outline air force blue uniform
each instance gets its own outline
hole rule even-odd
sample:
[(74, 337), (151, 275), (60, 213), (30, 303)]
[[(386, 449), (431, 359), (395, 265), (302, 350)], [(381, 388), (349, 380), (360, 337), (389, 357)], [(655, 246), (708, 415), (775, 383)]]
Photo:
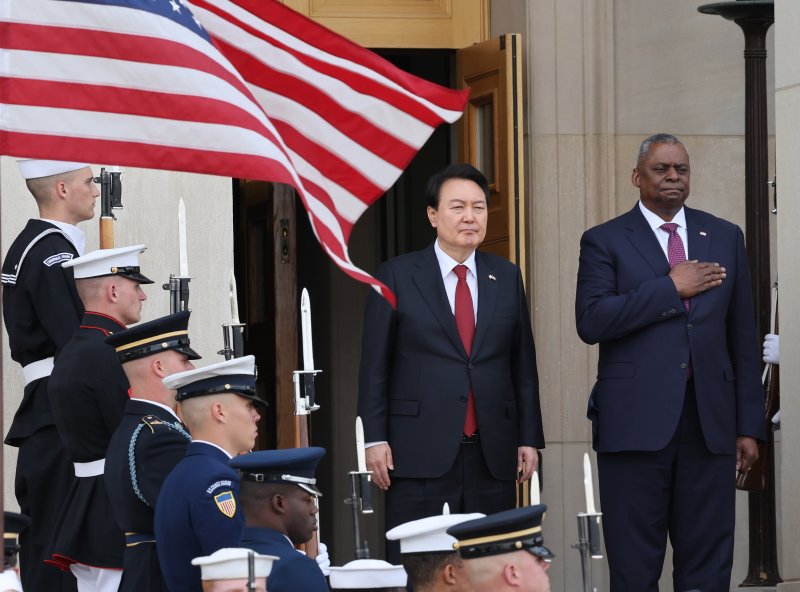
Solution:
[(207, 556), (222, 548), (239, 546), (244, 524), (244, 518), (238, 503), (239, 491), (239, 474), (227, 464), (230, 458), (221, 448), (203, 441), (194, 441), (189, 444), (186, 455), (165, 480), (158, 498), (155, 515), (155, 532), (159, 561), (168, 588), (173, 592), (202, 591), (200, 568), (190, 565), (194, 557)]
[(272, 571), (268, 579), (268, 589), (272, 592), (328, 592), (329, 588), (323, 574), (316, 562), (296, 549), (286, 535), (270, 528), (246, 527), (242, 535), (240, 546), (251, 549), (259, 553), (277, 556), (281, 560), (273, 564)]

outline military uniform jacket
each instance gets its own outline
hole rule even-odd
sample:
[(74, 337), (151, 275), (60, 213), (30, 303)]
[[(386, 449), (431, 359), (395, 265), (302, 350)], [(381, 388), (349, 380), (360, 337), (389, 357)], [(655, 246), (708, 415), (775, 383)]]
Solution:
[[(59, 434), (74, 463), (86, 463), (104, 459), (111, 436), (121, 421), (127, 400), (129, 384), (113, 348), (104, 343), (104, 339), (114, 332), (125, 329), (124, 325), (112, 317), (94, 312), (86, 312), (80, 327), (57, 355), (54, 369), (49, 379), (48, 394), (53, 415)], [(104, 483), (104, 476), (75, 477), (62, 507), (51, 541), (51, 562), (65, 568), (71, 563), (80, 563), (96, 567), (121, 568), (124, 543), (122, 532), (116, 526)]]
[(325, 578), (316, 562), (296, 549), (284, 534), (273, 529), (265, 528), (245, 527), (241, 542), (239, 546), (251, 549), (261, 554), (273, 555), (279, 557), (279, 561), (273, 563), (272, 570), (268, 578), (268, 588), (270, 592), (328, 592), (329, 589)]
[(159, 561), (170, 592), (202, 591), (199, 567), (191, 566), (191, 560), (196, 557), (209, 555), (222, 548), (238, 546), (244, 526), (244, 520), (239, 504), (239, 473), (227, 465), (229, 457), (223, 450), (207, 442), (193, 441), (189, 445), (185, 456), (165, 480), (156, 504), (155, 531)]
[[(23, 366), (54, 356), (57, 350), (67, 342), (79, 325), (83, 312), (83, 307), (74, 285), (72, 269), (63, 269), (60, 264), (77, 256), (77, 249), (56, 226), (43, 220), (31, 219), (12, 244), (2, 265), (3, 305), (4, 322), (8, 333), (11, 358)], [(25, 387), (23, 398), (4, 443), (15, 446), (42, 427), (54, 424), (46, 394), (46, 380), (40, 379), (32, 382)]]
[(124, 570), (119, 592), (167, 590), (158, 561), (154, 532), (155, 506), (162, 486), (167, 476), (185, 455), (190, 438), (184, 425), (170, 411), (159, 405), (140, 399), (130, 399), (127, 403), (122, 421), (112, 436), (107, 451), (104, 477), (108, 496), (118, 528), (129, 536), (123, 559)]

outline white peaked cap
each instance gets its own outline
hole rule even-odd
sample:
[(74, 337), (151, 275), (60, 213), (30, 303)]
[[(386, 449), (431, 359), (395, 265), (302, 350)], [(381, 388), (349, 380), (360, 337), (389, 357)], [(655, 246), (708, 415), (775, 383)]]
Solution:
[(393, 565), (384, 561), (372, 559), (353, 560), (342, 567), (331, 567), (329, 580), (331, 589), (367, 589), (401, 587), (405, 587), (407, 583), (407, 575), (402, 565)]
[(21, 175), (25, 180), (45, 177), (74, 171), (82, 169), (91, 165), (85, 163), (49, 160), (26, 159), (22, 159), (17, 161)]
[(208, 556), (194, 558), (191, 562), (193, 566), (200, 566), (202, 581), (248, 578), (249, 574), (248, 559), (250, 553), (254, 553), (254, 569), (256, 578), (267, 578), (271, 572), (273, 562), (279, 560), (277, 556), (263, 555), (244, 548), (223, 548)]
[(389, 530), (386, 534), (387, 540), (399, 540), (401, 554), (421, 553), (454, 552), (453, 544), (457, 540), (445, 532), (450, 527), (467, 521), (485, 517), (483, 513), (471, 513), (469, 514), (444, 514), (407, 522)]
[(194, 383), (211, 379), (239, 375), (254, 377), (256, 373), (255, 358), (252, 354), (238, 358), (235, 358), (203, 367), (173, 374), (165, 377), (162, 381), (167, 388), (173, 390), (177, 390)]
[(97, 250), (80, 257), (74, 258), (63, 263), (62, 267), (73, 269), (75, 279), (83, 279), (116, 274), (125, 268), (139, 268), (139, 255), (146, 250), (146, 246), (141, 244), (132, 246)]

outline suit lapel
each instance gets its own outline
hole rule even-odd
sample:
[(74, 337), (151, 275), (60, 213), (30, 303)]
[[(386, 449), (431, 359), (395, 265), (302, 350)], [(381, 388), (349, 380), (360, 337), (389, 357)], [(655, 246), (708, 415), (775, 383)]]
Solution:
[(685, 212), (687, 224), (688, 252), (690, 260), (707, 261), (711, 240), (711, 233), (702, 219), (695, 210), (685, 208)]
[(472, 353), (473, 358), (479, 349), (487, 333), (493, 317), (496, 304), (498, 285), (498, 280), (494, 274), (488, 259), (483, 252), (476, 251), (476, 262), (478, 293), (478, 311), (476, 328), (476, 332), (473, 340)]
[[(686, 217), (687, 229), (688, 251), (690, 260), (696, 260), (702, 262), (707, 261), (711, 242), (712, 235), (705, 222), (694, 209), (684, 208)], [(696, 312), (696, 308), (702, 305), (704, 292), (692, 298), (690, 302), (690, 316)]]
[(422, 256), (417, 264), (417, 268), (413, 273), (413, 280), (424, 300), (454, 346), (466, 359), (466, 353), (456, 327), (454, 315), (450, 307), (443, 281), (440, 267), (434, 251), (433, 243), (423, 251)]
[(638, 202), (631, 211), (626, 214), (625, 225), (629, 232), (628, 239), (649, 265), (658, 276), (669, 274), (669, 263), (663, 251), (644, 215), (640, 212)]

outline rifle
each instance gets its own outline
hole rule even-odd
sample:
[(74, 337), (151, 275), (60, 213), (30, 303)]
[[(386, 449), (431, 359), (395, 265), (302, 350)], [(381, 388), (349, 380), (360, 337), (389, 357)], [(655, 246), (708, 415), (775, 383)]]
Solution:
[(94, 182), (100, 184), (101, 190), (101, 214), (99, 222), (100, 249), (108, 249), (114, 247), (114, 222), (116, 218), (113, 212), (114, 209), (122, 209), (122, 198), (121, 173), (116, 166), (113, 170), (109, 173), (105, 168), (101, 168), (100, 175), (94, 178)]
[[(293, 379), (295, 394), (295, 447), (308, 447), (310, 443), (308, 414), (321, 408), (315, 401), (315, 388), (314, 377), (322, 371), (314, 368), (310, 302), (308, 291), (304, 288), (302, 292), (300, 305), (301, 313), (301, 331), (303, 354), (303, 370), (297, 370), (293, 372)], [(319, 517), (319, 512), (317, 518), (318, 527), (311, 539), (304, 545), (306, 553), (309, 557), (314, 558), (318, 555), (318, 544), (320, 540)]]
[(178, 216), (179, 260), (179, 271), (178, 275), (170, 274), (168, 283), (163, 284), (162, 288), (170, 292), (170, 314), (182, 311), (188, 311), (189, 291), (189, 283), (191, 280), (188, 270), (188, 252), (186, 228), (186, 218), (185, 205), (182, 197), (179, 201)]
[[(748, 491), (765, 491), (768, 485), (770, 472), (773, 466), (772, 454), (774, 447), (771, 443), (774, 425), (772, 421), (780, 407), (779, 372), (778, 366), (774, 364), (766, 364), (762, 376), (762, 382), (765, 393), (765, 419), (768, 436), (767, 441), (758, 444), (758, 458), (746, 473), (738, 473), (736, 485), (737, 489)], [(772, 288), (771, 317), (771, 332), (777, 334), (779, 329), (778, 322), (778, 285), (776, 281)]]

